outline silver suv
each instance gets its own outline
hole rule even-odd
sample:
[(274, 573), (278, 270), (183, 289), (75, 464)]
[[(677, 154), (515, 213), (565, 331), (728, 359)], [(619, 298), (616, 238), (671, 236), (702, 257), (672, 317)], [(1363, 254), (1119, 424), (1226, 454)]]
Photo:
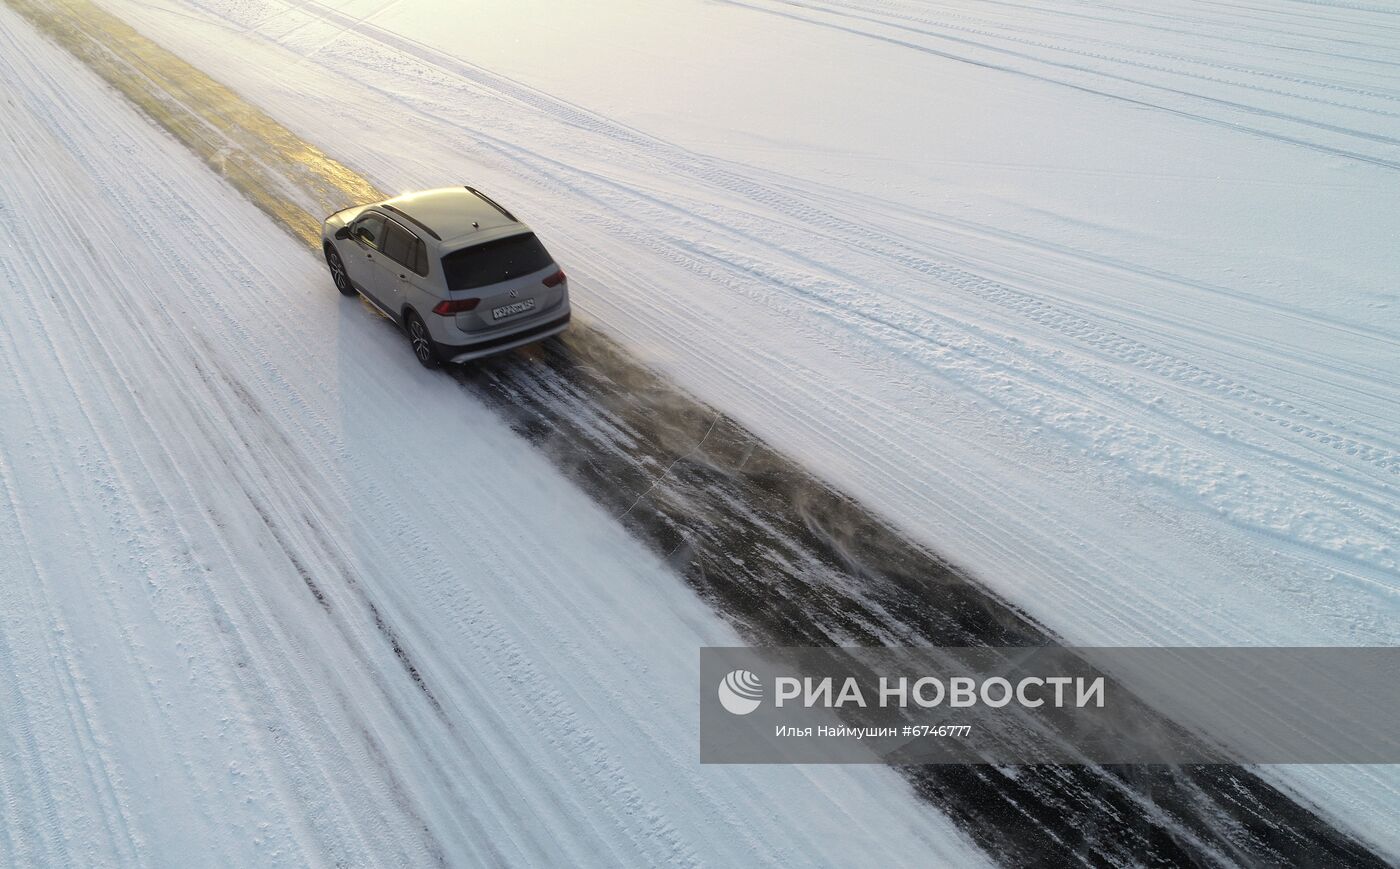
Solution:
[(423, 191), (333, 213), (323, 224), (323, 250), (337, 289), (345, 296), (362, 295), (405, 331), (418, 361), (428, 368), (487, 356), (557, 335), (567, 328), (571, 315), (566, 276), (527, 225), (490, 198), (469, 186)]

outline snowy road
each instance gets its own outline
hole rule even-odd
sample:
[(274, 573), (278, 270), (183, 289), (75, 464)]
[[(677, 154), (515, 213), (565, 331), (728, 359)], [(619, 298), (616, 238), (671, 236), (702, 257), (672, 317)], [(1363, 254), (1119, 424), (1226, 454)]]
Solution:
[[(639, 401), (634, 382), (599, 384), (598, 372), (615, 373), (617, 368), (609, 368), (609, 345), (586, 340), (573, 343), (568, 354), (547, 353), (525, 362), (514, 360), (484, 366), (462, 384), (489, 405), (508, 412), (506, 418), (605, 509), (576, 507), (608, 525), (615, 546), (600, 546), (592, 526), (554, 503), (554, 488), (567, 484), (556, 476), (532, 477), (543, 466), (539, 455), (517, 455), (529, 450), (478, 405), (470, 401), (458, 408), (459, 398), (450, 399), (426, 426), (434, 431), (419, 431), (420, 418), (406, 441), (400, 427), (392, 424), (386, 408), (411, 408), (443, 387), (413, 373), (393, 371), (395, 342), (383, 327), (353, 319), (365, 312), (355, 311), (351, 318), (340, 312), (340, 333), (329, 342), (337, 348), (332, 354), (326, 347), (326, 335), (306, 334), (305, 321), (332, 323), (337, 317), (329, 299), (317, 296), (322, 291), (307, 266), (305, 255), (286, 247), (286, 239), (268, 243), (267, 250), (281, 250), (253, 273), (233, 281), (263, 307), (263, 319), (250, 324), (242, 303), (216, 302), (223, 324), (236, 325), (241, 348), (221, 348), (220, 334), (203, 321), (191, 334), (202, 337), (201, 351), (209, 353), (210, 366), (195, 368), (207, 377), (224, 377), (228, 392), (222, 410), (236, 428), (249, 421), (277, 428), (288, 419), (302, 429), (300, 437), (276, 434), (290, 449), (312, 450), (329, 427), (340, 444), (330, 470), (302, 452), (271, 453), (281, 474), (306, 477), (300, 501), (276, 490), (268, 476), (265, 486), (240, 479), (248, 473), (242, 457), (224, 464), (313, 600), (318, 600), (330, 623), (339, 626), (323, 644), (332, 654), (346, 654), (338, 644), (347, 644), (352, 659), (359, 660), (367, 671), (378, 671), (376, 685), (413, 685), (449, 731), (458, 730), (457, 740), (433, 742), (418, 756), (418, 766), (400, 767), (396, 757), (379, 765), (381, 775), (408, 779), (402, 804), (428, 815), (440, 813), (423, 822), (436, 836), (437, 823), (457, 824), (460, 836), (491, 835), (511, 827), (509, 819), (472, 820), (486, 825), (463, 831), (454, 800), (462, 798), (445, 776), (427, 771), (434, 753), (462, 750), (460, 731), (470, 725), (453, 719), (472, 691), (494, 689), (498, 684), (487, 682), (469, 688), (454, 684), (466, 676), (447, 654), (423, 656), (422, 648), (437, 649), (436, 639), (444, 635), (461, 637), (476, 627), (475, 623), (455, 621), (450, 628), (440, 623), (441, 613), (423, 613), (423, 601), (391, 586), (402, 570), (425, 573), (413, 578), (430, 586), (422, 591), (448, 609), (492, 605), (508, 608), (514, 629), (507, 632), (504, 646), (488, 649), (486, 660), (496, 662), (500, 679), (508, 679), (510, 671), (501, 660), (533, 660), (541, 648), (586, 648), (586, 644), (570, 634), (542, 645), (537, 642), (556, 616), (582, 626), (581, 633), (599, 642), (599, 633), (611, 630), (624, 637), (636, 664), (652, 673), (664, 671), (645, 653), (669, 636), (666, 658), (675, 653), (669, 672), (686, 674), (677, 680), (677, 689), (690, 677), (683, 650), (713, 639), (676, 643), (673, 626), (659, 625), (654, 631), (633, 627), (610, 602), (628, 600), (616, 587), (603, 591), (586, 583), (576, 590), (567, 615), (505, 593), (502, 598), (483, 593), (478, 581), (462, 583), (462, 588), (483, 595), (484, 601), (463, 603), (461, 590), (448, 591), (461, 562), (439, 548), (436, 556), (429, 528), (451, 535), (451, 524), (442, 519), (458, 511), (459, 498), (435, 485), (433, 492), (407, 491), (402, 481), (416, 474), (415, 459), (430, 463), (431, 457), (462, 450), (463, 423), (470, 425), (470, 443), (478, 442), (492, 453), (511, 456), (514, 473), (490, 481), (494, 495), (483, 493), (486, 502), (495, 506), (491, 512), (531, 529), (534, 537), (553, 534), (560, 524), (583, 524), (576, 531), (579, 540), (562, 540), (569, 564), (542, 564), (537, 557), (520, 563), (516, 553), (507, 553), (504, 566), (489, 559), (473, 573), (492, 586), (510, 575), (511, 592), (528, 594), (531, 587), (547, 577), (525, 577), (530, 570), (577, 570), (577, 562), (601, 584), (617, 561), (635, 558), (631, 543), (619, 542), (608, 514), (618, 516), (649, 546), (669, 556), (669, 561), (747, 633), (762, 639), (878, 639), (924, 638), (948, 642), (950, 630), (968, 630), (985, 641), (991, 629), (1009, 632), (1020, 641), (1043, 641), (1046, 633), (963, 579), (937, 591), (958, 594), (959, 605), (927, 597), (917, 582), (944, 569), (918, 546), (903, 540), (878, 523), (862, 529), (861, 523), (870, 521), (863, 512), (841, 510), (841, 502), (755, 439), (755, 429), (827, 470), (846, 486), (912, 526), (916, 538), (939, 548), (947, 541), (962, 563), (977, 568), (978, 578), (1060, 631), (1071, 635), (1086, 628), (1058, 608), (1091, 595), (1094, 584), (1108, 579), (1101, 572), (1109, 565), (1120, 568), (1140, 558), (1144, 570), (1155, 547), (1165, 546), (1164, 541), (1130, 538), (1118, 549), (1098, 540), (1091, 552), (1076, 557), (1099, 562), (1082, 576), (1076, 571), (1089, 561), (1076, 562), (1073, 544), (1096, 529), (1084, 527), (1080, 515), (1109, 522), (1097, 514), (1075, 514), (1070, 510), (1052, 521), (1044, 511), (1016, 517), (988, 512), (960, 517), (982, 535), (983, 524), (1004, 518), (1012, 530), (1039, 524), (1036, 534), (1045, 535), (1047, 529), (1069, 535), (1068, 540), (1059, 540), (1051, 551), (1058, 561), (1050, 566), (1066, 571), (1056, 582), (1067, 583), (1071, 598), (1020, 598), (1006, 584), (1015, 575), (994, 570), (1006, 564), (987, 559), (993, 550), (967, 549), (957, 525), (937, 525), (935, 534), (898, 509), (900, 488), (874, 486), (864, 475), (903, 455), (922, 473), (934, 472), (929, 460), (912, 458), (922, 438), (934, 433), (918, 431), (931, 420), (922, 416), (929, 408), (893, 399), (887, 391), (881, 399), (880, 414), (865, 418), (859, 428), (844, 428), (787, 401), (796, 396), (814, 400), (820, 396), (831, 413), (851, 415), (873, 396), (860, 392), (871, 381), (850, 378), (860, 376), (841, 360), (856, 360), (878, 375), (893, 375), (883, 389), (914, 387), (916, 395), (932, 397), (931, 378), (897, 367), (891, 348), (914, 360), (925, 358), (920, 342), (933, 341), (941, 368), (969, 396), (955, 414), (933, 405), (940, 438), (966, 438), (984, 410), (973, 399), (980, 393), (995, 398), (1000, 414), (1027, 409), (1033, 386), (1037, 404), (1034, 416), (1058, 435), (1093, 431), (1094, 437), (1081, 441), (1089, 459), (1109, 458), (1126, 466), (1149, 460), (1169, 463), (1155, 472), (1168, 489), (1192, 479), (1204, 501), (1223, 497), (1213, 505), (1229, 526), (1249, 527), (1242, 510), (1247, 502), (1253, 508), (1255, 490), (1230, 463), (1245, 463), (1256, 458), (1247, 449), (1267, 446), (1269, 462), (1250, 466), (1251, 472), (1268, 473), (1265, 483), (1289, 492), (1279, 481), (1289, 481), (1303, 468), (1310, 485), (1323, 486), (1331, 496), (1316, 503), (1339, 512), (1329, 517), (1287, 514), (1296, 524), (1285, 540), (1273, 539), (1335, 571), (1345, 569), (1356, 585), (1335, 590), (1322, 598), (1322, 609), (1305, 605), (1277, 608), (1291, 625), (1311, 626), (1317, 637), (1370, 642), (1394, 637), (1393, 601), (1366, 588), (1369, 583), (1381, 589), (1393, 588), (1393, 565), (1389, 560), (1395, 509), (1388, 499), (1394, 484), (1383, 475), (1395, 462), (1393, 452), (1387, 452), (1386, 414), (1392, 410), (1393, 385), (1381, 373), (1396, 342), (1383, 317), (1374, 323), (1351, 322), (1335, 310), (1299, 314), (1299, 306), (1266, 305), (1246, 294), (1221, 302), (1219, 287), (1196, 286), (1195, 291), (1216, 301), (1208, 318), (1192, 319), (1179, 312), (1159, 311), (1138, 298), (1104, 300), (1109, 286), (1080, 287), (1086, 273), (1122, 274), (1126, 270), (1138, 284), (1150, 284), (1178, 295), (1187, 290), (1180, 277), (1141, 263), (1136, 269), (1125, 269), (1123, 262), (1087, 263), (1084, 251), (1000, 231), (989, 236), (976, 221), (943, 221), (935, 230), (924, 215), (892, 214), (889, 201), (859, 201), (859, 222), (836, 212), (837, 196), (849, 211), (853, 197), (848, 191), (819, 188), (811, 182), (732, 166), (667, 149), (663, 143), (569, 107), (522, 86), (490, 75), (432, 47), (307, 3), (300, 12), (282, 9), (273, 20), (250, 21), (258, 30), (276, 33), (279, 42), (302, 48), (307, 56), (334, 58), (337, 50), (350, 51), (356, 59), (375, 58), (375, 51), (387, 52), (383, 61), (368, 68), (402, 77), (380, 91), (390, 98), (385, 118), (407, 125), (397, 138), (386, 133), (374, 177), (392, 182), (403, 175), (393, 162), (423, 167), (423, 174), (410, 179), (414, 187), (436, 180), (427, 169), (431, 144), (408, 146), (406, 142), (418, 134), (449, 144), (461, 138), (460, 125), (445, 124), (436, 117), (403, 113), (405, 92), (398, 90), (415, 76), (414, 98), (441, 90), (442, 105), (458, 111), (469, 95), (484, 101), (473, 113), (500, 123), (512, 113), (486, 110), (487, 103), (507, 100), (532, 112), (519, 130), (539, 149), (548, 149), (549, 132), (537, 111), (561, 124), (558, 142), (601, 160), (615, 160), (637, 176), (619, 184), (602, 173), (589, 174), (548, 156), (545, 150), (524, 152), (509, 139), (477, 139), (473, 160), (484, 160), (485, 172), (519, 171), (517, 164), (561, 186), (549, 194), (550, 207), (568, 218), (567, 199), (555, 199), (561, 192), (578, 199), (589, 207), (550, 229), (579, 251), (581, 245), (599, 244), (598, 251), (617, 246), (608, 257), (586, 257), (577, 252), (567, 262), (573, 275), (587, 275), (584, 287), (593, 291), (593, 310), (600, 311), (608, 327), (642, 346), (652, 356), (672, 366), (687, 384), (728, 409), (737, 401), (737, 413), (744, 421), (707, 414), (680, 415), (675, 429), (656, 428), (653, 400), (663, 405), (670, 399), (664, 383), (648, 384)], [(1142, 815), (1105, 837), (1106, 841), (1069, 839), (1068, 847), (1082, 853), (1098, 853), (1104, 860), (1139, 851), (1180, 857), (1176, 851), (1223, 860), (1260, 858), (1263, 847), (1284, 848), (1286, 853), (1299, 853), (1298, 848), (1351, 848), (1334, 841), (1324, 826), (1249, 774), (1211, 772), (1165, 777), (1147, 771), (1130, 772), (1125, 783), (1093, 774), (1053, 772), (1022, 779), (1015, 786), (979, 771), (932, 774), (914, 778), (926, 795), (964, 824), (969, 825), (975, 837), (1005, 854), (1034, 853), (1046, 847), (1047, 835), (1083, 836), (1086, 825), (1100, 822), (1112, 804), (1116, 812)], [(714, 317), (723, 313), (681, 290), (697, 281), (709, 282), (766, 307), (777, 302), (771, 291), (776, 285), (807, 300), (795, 306), (790, 298), (773, 309), (792, 316), (789, 326), (800, 331), (809, 326), (803, 306), (811, 306), (821, 314), (816, 323), (839, 326), (878, 341), (863, 348), (859, 341), (824, 346), (837, 352), (838, 366), (817, 365), (801, 356), (797, 343), (780, 345), (777, 353), (746, 360), (742, 356), (765, 343), (752, 338), (740, 348), (740, 359), (718, 355), (709, 359), (731, 366), (698, 378), (693, 365), (696, 335), (680, 331), (662, 319), (673, 305), (693, 305), (691, 317)], [(1172, 596), (1158, 587), (1148, 599), (1098, 600), (1084, 616), (1116, 623), (1120, 629), (1149, 632), (1156, 639), (1218, 637), (1228, 622), (1188, 624), (1168, 615)], [(843, 264), (839, 270), (824, 258), (821, 249), (802, 240), (819, 227), (827, 243), (842, 235), (858, 240), (858, 248), (842, 247), (843, 255), (863, 257), (859, 260), (862, 275), (885, 274), (891, 287), (910, 287), (897, 271), (910, 270), (943, 286), (968, 294), (971, 302), (939, 298), (946, 311), (939, 313), (918, 293), (899, 301), (865, 294), (846, 284), (855, 274), (854, 267)], [(717, 565), (718, 556), (731, 540), (745, 540), (760, 559), (773, 539), (786, 548), (784, 555), (817, 553), (823, 558), (787, 568), (810, 582), (810, 588), (784, 588), (777, 582), (755, 601), (754, 583), (775, 572), (760, 565)], [(166, 185), (154, 184), (155, 196), (118, 183), (126, 198), (118, 196), (108, 216), (118, 223), (125, 212), (140, 214), (142, 227), (167, 223), (163, 237), (146, 227), (143, 245), (160, 250), (181, 240), (170, 204), (179, 199)], [(651, 807), (658, 824), (666, 828), (658, 839), (635, 833), (624, 840), (634, 850), (616, 855), (625, 860), (630, 854), (644, 860), (675, 859), (691, 853), (683, 848), (668, 852), (657, 842), (685, 840), (684, 830), (673, 829), (699, 816), (696, 805), (676, 794), (671, 803)], [(1219, 395), (1229, 395), (1231, 429), (1212, 431), (1227, 447), (1210, 454), (1217, 467), (1198, 463), (1187, 450), (1190, 444), (1179, 427), (1189, 422), (1199, 429), (1206, 422), (1185, 417), (1203, 407), (1213, 413), (1222, 412)], [(1296, 390), (1286, 401), (1263, 390), (1277, 384), (1251, 383), (1224, 363), (1244, 345), (1257, 352), (1274, 354), (1273, 363), (1288, 370), (1290, 390)], [(659, 601), (694, 624), (708, 625), (706, 636), (723, 636), (723, 629), (695, 610), (694, 604), (660, 563), (643, 558), (661, 577), (639, 572), (635, 560), (625, 570), (638, 584), (669, 583)], [(594, 824), (590, 832), (577, 832), (569, 846), (575, 851), (545, 852), (540, 842), (517, 842), (521, 849), (503, 857), (523, 860), (560, 855), (583, 860), (601, 860), (607, 837), (593, 815), (583, 819)], [(207, 296), (218, 299), (220, 281), (229, 281), (228, 274), (244, 274), (230, 261), (234, 247), (227, 241), (246, 231), (244, 223), (214, 229), (201, 237), (219, 259), (203, 273)], [(784, 511), (770, 507), (771, 514), (701, 510), (699, 515), (716, 517), (708, 526), (685, 513), (696, 509), (696, 498), (734, 495), (736, 504), (761, 504), (766, 489), (777, 505), (798, 504), (798, 516), (779, 522)], [(254, 347), (271, 354), (260, 361), (264, 372), (280, 391), (264, 396), (266, 386), (227, 381), (225, 353), (241, 354)], [(73, 123), (40, 110), (55, 93), (33, 94), (28, 101), (34, 110), (32, 139), (45, 132), (76, 148), (91, 130), (75, 133)], [(269, 106), (287, 108), (295, 101), (280, 86), (259, 78), (281, 67), (272, 62), (220, 71), (242, 80), (240, 86), (268, 88)], [(295, 262), (300, 305), (279, 318), (270, 312), (286, 295), (258, 285)], [(1370, 835), (1386, 835), (1365, 822), (1366, 813), (1384, 813), (1391, 787), (1383, 777), (1358, 790), (1363, 821), (1358, 825)], [(1008, 817), (994, 806), (1008, 795), (1036, 801), (1027, 814), (1036, 821), (1022, 837), (988, 832), (1020, 822), (1020, 817)], [(617, 685), (627, 677), (617, 665), (584, 667), (581, 685), (603, 684), (611, 694), (642, 701), (632, 689)], [(957, 834), (949, 834), (947, 824), (936, 816), (918, 819), (925, 841), (912, 847), (928, 847), (933, 840), (946, 856), (963, 847)], [(1279, 626), (1259, 616), (1231, 626), (1234, 639), (1279, 640)], [(724, 395), (722, 378), (760, 370), (767, 378), (777, 372), (776, 363), (787, 373), (766, 386), (761, 376), (748, 384), (753, 395)], [(964, 464), (968, 479), (940, 478), (954, 488), (946, 497), (968, 494), (962, 487), (997, 479), (993, 465)], [(1031, 502), (1014, 493), (1028, 488), (1025, 480), (1000, 480), (1010, 505), (1023, 512), (1034, 505), (1045, 511), (1047, 491), (1036, 491)], [(796, 807), (788, 819), (774, 819), (775, 826), (812, 824), (820, 812), (832, 810), (818, 798)], [(318, 99), (317, 82), (329, 93), (344, 83), (319, 80), (310, 70), (298, 81), (296, 100), (308, 101), (314, 110)], [(922, 246), (930, 236), (958, 242), (960, 262), (934, 261)], [(1215, 600), (1211, 618), (1259, 606), (1262, 600), (1247, 594)], [(1253, 316), (1249, 334), (1228, 330), (1229, 324), (1203, 322), (1235, 307)], [(144, 289), (149, 294), (182, 290), (191, 277), (189, 263), (182, 263), (169, 282), (159, 280)], [(867, 552), (888, 557), (882, 565), (853, 562), (840, 557), (850, 552), (850, 538), (859, 539)], [(647, 289), (646, 279), (675, 288), (676, 298), (650, 300), (650, 309), (634, 294)], [(371, 810), (353, 799), (340, 826), (322, 833), (329, 841), (356, 827), (356, 813)], [(538, 684), (556, 687), (560, 678), (575, 678), (578, 669), (552, 661)], [(1137, 398), (1148, 395), (1148, 381), (1133, 380), (1144, 372), (1171, 385), (1173, 399)], [(1309, 440), (1355, 458), (1354, 468), (1339, 463), (1323, 450), (1311, 450), (1303, 463), (1297, 448)], [(417, 716), (423, 709), (394, 708), (402, 727), (435, 731)], [(687, 181), (665, 186), (663, 201), (656, 177), (645, 180), (650, 169), (681, 174)], [(1344, 391), (1330, 397), (1331, 409), (1303, 402), (1322, 385)], [(295, 185), (277, 191), (293, 200), (318, 202), (318, 191)], [(1088, 345), (1095, 352), (1081, 357), (1067, 356), (1063, 347), (1047, 335)], [(1269, 349), (1272, 330), (1302, 343), (1287, 353)], [(839, 441), (845, 451), (833, 456), (821, 452), (821, 432), (848, 439)], [(403, 455), (367, 463), (363, 455), (382, 456), (382, 443), (405, 443)], [(374, 536), (386, 522), (409, 536), (409, 540), (377, 541)], [(171, 18), (147, 6), (133, 13), (132, 20), (163, 21), (168, 29)], [(627, 213), (645, 224), (660, 239), (648, 239), (616, 217)], [(26, 281), (16, 276), (12, 286), (31, 286), (53, 282), (54, 273), (29, 274)], [(836, 301), (871, 305), (878, 316), (853, 318), (851, 306), (835, 307)], [(185, 214), (208, 214), (217, 194), (210, 192), (210, 201), (189, 200)], [(582, 720), (589, 735), (616, 724), (610, 716), (601, 722), (585, 713)], [(333, 554), (347, 545), (362, 562), (347, 567), (336, 563)], [(885, 18), (882, 25), (910, 30), (908, 9)], [(18, 407), (38, 396), (64, 395), (51, 387), (35, 388), (15, 401)], [(76, 159), (92, 173), (102, 160), (88, 146)], [(378, 343), (384, 357), (363, 360), (359, 355), (362, 341)], [(928, 495), (930, 480), (913, 480), (901, 484), (910, 494)], [(907, 222), (903, 231), (888, 225), (879, 234), (865, 224), (875, 219)], [(1184, 592), (1190, 597), (1216, 592), (1200, 577)], [(1073, 304), (1047, 302), (1043, 291), (1052, 288), (1074, 298)], [(872, 787), (899, 790), (903, 787), (888, 775), (870, 779)], [(1157, 801), (1155, 811), (1136, 806), (1133, 794), (1151, 793)], [(1005, 311), (1049, 330), (1045, 336), (1012, 322)], [(301, 536), (335, 528), (308, 552)], [(1267, 444), (1258, 438), (1273, 427), (1286, 423), (1290, 434), (1268, 440)], [(1029, 543), (999, 529), (995, 547)], [(715, 805), (746, 804), (730, 792), (714, 792)], [(1106, 420), (1129, 420), (1133, 424), (1119, 431), (1092, 428)], [(682, 774), (686, 780), (720, 778), (727, 786), (743, 784), (689, 769)], [(909, 857), (906, 840), (887, 843), (892, 858)], [(635, 255), (636, 274), (605, 269)], [(839, 17), (870, 22), (875, 12), (847, 9)], [(510, 767), (515, 773), (549, 768), (550, 759)], [(1318, 527), (1344, 528), (1349, 537), (1317, 538)], [(783, 256), (796, 256), (792, 270), (771, 274), (772, 262), (783, 262)], [(763, 538), (737, 533), (723, 526), (764, 527)], [(1320, 154), (1341, 151), (1339, 140), (1316, 141)], [(1218, 355), (1189, 362), (1182, 355), (1205, 347)], [(719, 334), (743, 333), (744, 324), (727, 318)], [(577, 596), (597, 591), (603, 598), (580, 610)], [(301, 390), (311, 388), (326, 404), (306, 406)], [(224, 40), (241, 51), (257, 52), (261, 43)], [(1383, 165), (1384, 149), (1351, 157), (1367, 157), (1370, 165)], [(515, 496), (513, 486), (531, 487), (539, 495), (535, 500)], [(522, 711), (514, 703), (492, 711), (505, 719)], [(1294, 322), (1301, 318), (1322, 335), (1299, 334)], [(1218, 797), (1239, 790), (1252, 796), (1239, 802), (1223, 801)], [(751, 403), (758, 395), (772, 402), (772, 408), (758, 413)], [(594, 792), (599, 784), (580, 780), (578, 788), (565, 794)], [(274, 765), (256, 755), (247, 762), (267, 773)], [(120, 417), (120, 413), (97, 413), (92, 424), (99, 431), (102, 421)], [(840, 859), (839, 854), (822, 851), (823, 843), (805, 856)], [(595, 485), (600, 476), (610, 476), (618, 485), (610, 491)], [(965, 336), (947, 344), (951, 329), (970, 329), (971, 339)], [(757, 449), (765, 462), (740, 474)], [(671, 345), (664, 351), (652, 329), (662, 328)], [(485, 87), (486, 94), (463, 91), (463, 80)], [(123, 481), (116, 482), (110, 503), (122, 502)], [(976, 452), (939, 455), (970, 463)], [(1135, 416), (1122, 410), (1139, 403), (1151, 412)], [(347, 157), (333, 141), (318, 141), (338, 157)], [(158, 309), (176, 303), (170, 295), (156, 296)], [(1384, 130), (1352, 138), (1377, 143)], [(319, 576), (339, 577), (340, 584), (329, 590)], [(1110, 517), (1113, 530), (1122, 533), (1123, 515)], [(355, 116), (349, 123), (373, 124), (373, 115)], [(616, 756), (632, 763), (640, 758), (619, 748)], [(97, 175), (105, 190), (116, 169)], [(263, 209), (277, 217), (278, 203), (259, 202)], [(69, 357), (69, 367), (102, 368)], [(666, 469), (665, 484), (652, 489), (651, 481)], [(791, 19), (795, 7), (783, 7), (773, 14)], [(125, 116), (118, 110), (97, 111), (99, 118)], [(199, 38), (200, 26), (188, 26), (185, 38)], [(1269, 820), (1261, 829), (1250, 830), (1251, 818)], [(1353, 340), (1341, 349), (1335, 346), (1338, 333)], [(682, 722), (671, 722), (668, 733), (686, 732)], [(458, 839), (447, 843), (447, 852), (460, 855)], [(367, 33), (374, 38), (368, 53), (363, 42), (355, 42)], [(773, 596), (792, 601), (775, 612)], [(1198, 550), (1186, 549), (1188, 563), (1197, 564)], [(1350, 634), (1332, 630), (1350, 618)], [(846, 575), (864, 576), (866, 583), (851, 585)], [(33, 500), (33, 483), (23, 499), (16, 496), (16, 504)], [(328, 41), (322, 23), (340, 31)], [(859, 818), (875, 836), (876, 820)], [(753, 245), (771, 245), (760, 260)], [(328, 503), (339, 503), (335, 515), (324, 515)], [(1331, 418), (1344, 415), (1350, 428), (1339, 426)], [(1101, 377), (1103, 366), (1112, 363), (1112, 378)], [(724, 854), (700, 854), (702, 860), (721, 860)], [(259, 456), (269, 438), (255, 438)], [(580, 703), (598, 689), (580, 689)], [(542, 782), (535, 792), (540, 800), (549, 792)], [(622, 793), (645, 793), (647, 785), (630, 784), (636, 790)], [(254, 409), (256, 419), (244, 420), (238, 415)], [(673, 763), (687, 762), (683, 752), (670, 758)], [(66, 425), (66, 417), (57, 414), (52, 425)], [(28, 163), (42, 176), (42, 160)], [(78, 115), (93, 109), (85, 102), (78, 106)], [(1115, 640), (1138, 639), (1140, 635), (1115, 635)], [(371, 643), (356, 648), (349, 636)], [(1380, 468), (1382, 476), (1368, 475), (1367, 467)], [(445, 703), (440, 695), (459, 698), (457, 704)], [(240, 552), (240, 544), (229, 542), (228, 552)], [(941, 402), (954, 402), (952, 394), (938, 395)], [(794, 418), (811, 427), (792, 429)], [(548, 598), (560, 589), (536, 590)], [(203, 486), (190, 486), (195, 495), (208, 491)], [(91, 555), (74, 553), (75, 565)], [(1172, 512), (1172, 523), (1190, 524)], [(686, 197), (714, 197), (714, 204)], [(1201, 367), (1207, 361), (1220, 364), (1215, 370)], [(921, 33), (932, 27), (929, 21), (920, 21)], [(734, 211), (737, 201), (748, 201), (740, 212)], [(172, 265), (154, 265), (169, 275)], [(1033, 476), (1022, 464), (1018, 470), (1022, 476)], [(91, 266), (94, 273), (107, 271), (101, 264)], [(877, 448), (851, 453), (857, 445)], [(771, 328), (774, 320), (749, 329)], [(393, 504), (392, 516), (386, 520), (386, 505)], [(1082, 403), (1054, 407), (1054, 401)], [(1038, 296), (1030, 297), (1026, 288), (1034, 286)], [(1286, 511), (1277, 501), (1268, 509)], [(656, 590), (645, 593), (648, 601), (656, 598)], [(361, 574), (381, 574), (372, 582)], [(56, 83), (66, 80), (61, 73), (54, 73)], [(1310, 493), (1291, 489), (1295, 498)], [(11, 66), (17, 82), (21, 67)], [(799, 417), (787, 416), (793, 409), (801, 410)], [(896, 587), (880, 586), (898, 578)], [(1061, 491), (1053, 497), (1073, 500)], [(960, 613), (982, 614), (970, 620)], [(1351, 861), (1363, 860), (1359, 853), (1351, 854)], [(753, 315), (753, 309), (742, 310), (740, 316)], [(1074, 590), (1071, 577), (1084, 586)], [(237, 160), (236, 148), (225, 156)], [(24, 137), (12, 136), (11, 142), (24, 142)], [(1038, 569), (1034, 563), (1021, 565), (1025, 569)], [(57, 473), (59, 465), (42, 465)], [(1323, 778), (1335, 788), (1339, 780)], [(694, 629), (682, 636), (701, 636)], [(183, 317), (173, 317), (171, 323), (185, 322)], [(432, 808), (417, 809), (420, 800)], [(326, 406), (339, 409), (326, 416)], [(629, 722), (632, 727), (655, 722)], [(210, 31), (227, 35), (221, 26)], [(615, 748), (629, 744), (625, 740), (613, 744)], [(888, 33), (875, 37), (887, 43)], [(1031, 489), (1045, 480), (1031, 480)], [(507, 537), (511, 527), (499, 526)], [(1341, 778), (1342, 786), (1357, 783)], [(673, 200), (685, 201), (684, 211)], [(648, 764), (659, 763), (648, 753)], [(337, 122), (325, 118), (328, 129)], [(1163, 562), (1152, 565), (1159, 574)], [(547, 524), (540, 517), (557, 517)], [(318, 850), (308, 845), (303, 854)], [(360, 697), (359, 691), (341, 695)], [(204, 507), (219, 512), (219, 505)], [(474, 131), (472, 135), (484, 137), (486, 133)]]

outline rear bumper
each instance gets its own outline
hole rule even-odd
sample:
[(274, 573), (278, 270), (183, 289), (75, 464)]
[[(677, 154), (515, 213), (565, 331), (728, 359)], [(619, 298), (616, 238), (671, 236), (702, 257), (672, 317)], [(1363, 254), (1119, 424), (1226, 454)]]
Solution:
[(559, 334), (566, 330), (571, 320), (571, 312), (566, 312), (563, 316), (523, 330), (466, 345), (447, 345), (439, 344), (437, 349), (441, 358), (452, 363), (459, 363), (502, 352), (542, 340)]

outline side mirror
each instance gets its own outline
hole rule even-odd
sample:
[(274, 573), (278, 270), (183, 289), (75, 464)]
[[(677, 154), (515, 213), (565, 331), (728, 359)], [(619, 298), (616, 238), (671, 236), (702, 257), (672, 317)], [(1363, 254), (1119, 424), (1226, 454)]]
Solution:
[(338, 240), (349, 240), (351, 237), (351, 231), (349, 226), (342, 226), (334, 233), (334, 238)]

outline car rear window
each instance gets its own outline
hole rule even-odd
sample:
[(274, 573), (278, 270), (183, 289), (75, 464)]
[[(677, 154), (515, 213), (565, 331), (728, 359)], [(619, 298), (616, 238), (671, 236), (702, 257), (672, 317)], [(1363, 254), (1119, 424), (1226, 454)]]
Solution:
[(539, 271), (551, 265), (553, 260), (534, 234), (527, 233), (484, 243), (448, 254), (442, 258), (444, 273), (449, 290), (468, 290), (508, 280)]

